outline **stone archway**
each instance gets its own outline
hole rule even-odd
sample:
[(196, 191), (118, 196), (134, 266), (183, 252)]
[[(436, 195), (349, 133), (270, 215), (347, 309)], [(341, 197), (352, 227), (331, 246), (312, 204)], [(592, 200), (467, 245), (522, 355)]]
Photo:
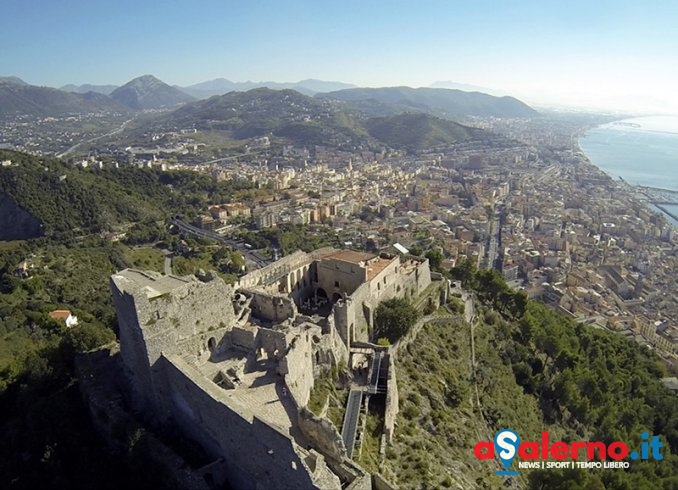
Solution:
[(327, 293), (322, 287), (318, 287), (316, 291), (316, 295), (317, 299), (329, 299)]

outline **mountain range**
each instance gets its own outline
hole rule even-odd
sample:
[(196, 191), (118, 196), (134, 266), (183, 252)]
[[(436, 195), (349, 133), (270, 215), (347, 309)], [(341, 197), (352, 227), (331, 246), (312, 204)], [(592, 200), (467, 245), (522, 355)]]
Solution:
[[(0, 116), (20, 113), (42, 116), (51, 116), (108, 111), (120, 113), (183, 107), (167, 116), (167, 121), (174, 122), (188, 118), (198, 127), (221, 127), (236, 131), (236, 135), (261, 133), (265, 127), (277, 127), (276, 117), (272, 109), (276, 104), (297, 118), (288, 120), (307, 133), (313, 125), (318, 136), (323, 132), (318, 128), (319, 120), (313, 120), (308, 117), (332, 108), (332, 114), (345, 122), (360, 117), (365, 118), (393, 116), (404, 113), (424, 113), (448, 120), (458, 120), (470, 117), (532, 117), (538, 113), (514, 97), (496, 97), (483, 93), (441, 88), (386, 87), (382, 88), (358, 88), (349, 84), (309, 79), (290, 84), (265, 82), (268, 88), (252, 88), (263, 84), (251, 82), (234, 83), (224, 79), (218, 79), (184, 88), (173, 87), (151, 75), (145, 75), (134, 79), (120, 87), (99, 85), (67, 86), (71, 91), (30, 85), (15, 77), (0, 77)], [(299, 115), (294, 99), (309, 111), (306, 115)], [(234, 120), (234, 110), (238, 115), (240, 123)], [(276, 92), (283, 93), (281, 100), (276, 96)], [(266, 121), (261, 114), (274, 119)], [(351, 121), (348, 126), (358, 127)], [(332, 123), (325, 119), (321, 124)], [(112, 89), (109, 95), (102, 93)]]
[(232, 91), (237, 91), (241, 92), (264, 87), (276, 90), (292, 89), (306, 95), (313, 95), (317, 93), (321, 93), (346, 89), (355, 88), (355, 85), (339, 82), (317, 80), (315, 79), (308, 79), (297, 82), (290, 83), (270, 82), (233, 82), (223, 78), (200, 83), (186, 87), (175, 87), (199, 99), (209, 98), (215, 95), (222, 95)]
[(93, 92), (78, 94), (47, 87), (41, 87), (30, 85), (15, 77), (1, 77), (0, 82), (0, 116), (15, 114), (26, 114), (40, 116), (60, 116), (80, 113), (111, 112), (129, 112), (128, 108), (105, 95)]
[(151, 75), (144, 75), (130, 81), (121, 87), (115, 89), (110, 95), (113, 100), (132, 109), (138, 111), (142, 110), (167, 108), (189, 102), (194, 101), (195, 98), (165, 83)]
[(497, 97), (477, 92), (469, 92), (453, 89), (430, 88), (390, 87), (383, 88), (355, 88), (322, 94), (317, 97), (345, 101), (349, 107), (368, 116), (379, 116), (392, 115), (404, 112), (422, 112), (449, 119), (472, 116), (519, 117), (533, 117), (538, 113), (526, 104), (512, 97)]

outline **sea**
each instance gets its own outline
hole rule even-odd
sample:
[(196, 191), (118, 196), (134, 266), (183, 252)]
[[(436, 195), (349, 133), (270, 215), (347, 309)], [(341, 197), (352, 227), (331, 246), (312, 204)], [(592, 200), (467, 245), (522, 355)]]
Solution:
[[(599, 126), (588, 131), (578, 141), (580, 147), (591, 162), (613, 178), (621, 178), (629, 184), (659, 188), (678, 192), (678, 116), (648, 116), (617, 121)], [(678, 217), (678, 205), (662, 205), (671, 213)], [(668, 216), (673, 225), (678, 227), (678, 221)]]

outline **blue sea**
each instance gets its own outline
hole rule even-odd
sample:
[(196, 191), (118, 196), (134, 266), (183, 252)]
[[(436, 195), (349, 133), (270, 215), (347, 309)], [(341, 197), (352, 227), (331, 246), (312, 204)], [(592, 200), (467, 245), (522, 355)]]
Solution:
[[(590, 130), (579, 141), (579, 146), (593, 164), (614, 178), (620, 177), (630, 184), (647, 186), (678, 191), (678, 116), (654, 116), (629, 119), (606, 124)], [(669, 211), (678, 215), (678, 206), (666, 206)]]

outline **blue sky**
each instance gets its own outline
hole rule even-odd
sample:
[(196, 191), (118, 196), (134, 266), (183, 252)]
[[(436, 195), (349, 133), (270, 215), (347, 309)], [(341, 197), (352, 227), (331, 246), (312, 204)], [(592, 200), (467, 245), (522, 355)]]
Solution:
[(678, 110), (678, 54), (678, 2), (672, 1), (541, 0), (405, 1), (294, 1), (189, 1), (3, 0), (0, 6), (0, 74), (18, 76), (33, 84), (56, 86), (72, 83), (121, 84), (141, 74), (151, 73), (171, 84), (187, 85), (219, 77), (235, 81), (254, 80), (296, 81), (306, 78), (343, 81), (365, 86), (407, 85), (424, 87), (436, 81), (447, 80), (493, 88), (535, 103), (644, 109), (658, 108)]

